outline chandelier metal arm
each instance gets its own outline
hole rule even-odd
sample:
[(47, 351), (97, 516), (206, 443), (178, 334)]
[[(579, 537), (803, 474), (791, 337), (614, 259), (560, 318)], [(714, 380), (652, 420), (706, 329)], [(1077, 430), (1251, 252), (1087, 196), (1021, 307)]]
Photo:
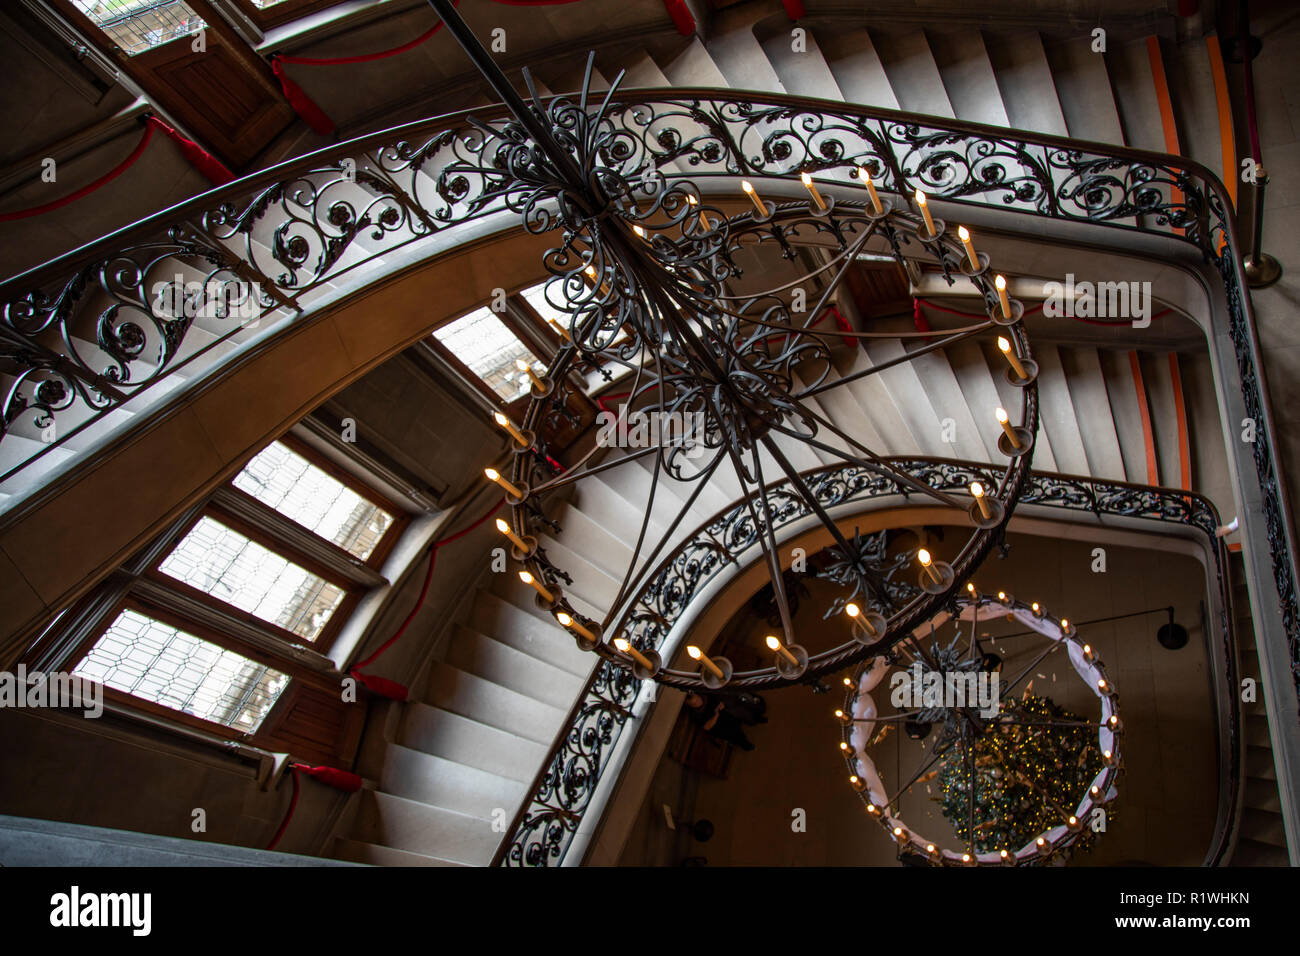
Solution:
[(756, 445), (751, 448), (754, 465), (756, 481), (764, 518), (763, 527), (763, 546), (768, 557), (771, 570), (771, 580), (781, 620), (786, 646), (794, 643), (794, 630), (785, 587), (784, 575), (775, 538), (771, 509), (762, 473), (760, 448)]
[(883, 805), (886, 811), (914, 784), (918, 781), (921, 776), (943, 756), (943, 751), (931, 751), (929, 759), (923, 762), (905, 785), (890, 795)]
[(577, 196), (587, 197), (589, 186), (587, 179), (570, 154), (556, 142), (548, 125), (540, 121), (534, 111), (520, 96), (507, 77), (456, 10), (451, 0), (429, 0), (430, 4), (467, 55), (476, 69), (486, 80), (512, 115), (525, 129)]
[[(611, 603), (603, 627), (608, 627), (615, 615), (626, 599), (631, 585), (640, 584), (646, 573), (653, 569), (655, 561), (673, 536), (681, 523), (697, 501), (707, 483), (721, 463), (722, 458), (716, 458), (696, 480), (696, 486), (660, 539), (654, 550), (646, 558), (638, 571), (637, 566), (637, 554), (634, 554), (615, 598)], [(648, 507), (645, 521), (648, 522), (650, 511)]]
[[(763, 435), (760, 440), (785, 473), (791, 486), (809, 505), (811, 509), (835, 540), (845, 558), (852, 561), (857, 557), (856, 549), (849, 544), (836, 523), (825, 510), (814, 493), (810, 490), (800, 474), (787, 459), (784, 453), (769, 435)], [(894, 603), (883, 580), (862, 568), (858, 568), (859, 573), (879, 602), (890, 611), (894, 611)], [(758, 461), (758, 451), (755, 447), (754, 456)]]
[(1011, 682), (1003, 689), (1003, 693), (1008, 693), (1015, 689), (1016, 686), (1048, 656), (1064, 644), (1064, 641), (1054, 641), (1041, 653)]

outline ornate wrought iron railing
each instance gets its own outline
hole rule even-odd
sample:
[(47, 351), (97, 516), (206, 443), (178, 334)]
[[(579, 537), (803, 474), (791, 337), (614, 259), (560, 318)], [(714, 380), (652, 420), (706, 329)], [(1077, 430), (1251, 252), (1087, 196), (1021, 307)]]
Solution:
[[(502, 109), (487, 108), (424, 121), (334, 146), (202, 195), (0, 284), (0, 489), (17, 501), (32, 488), (22, 478), (50, 454), (76, 452), (75, 437), (88, 428), (111, 435), (110, 413), (153, 387), (218, 363), (254, 326), (261, 329), (302, 316), (321, 295), (376, 279), (363, 273), (379, 259), (507, 209), (538, 225), (553, 212), (532, 200), (528, 185), (510, 178), (498, 154), (487, 155), (482, 127), (504, 121)], [(872, 169), (880, 188), (907, 195), (920, 186), (934, 198), (1005, 208), (1040, 216), (1170, 237), (1194, 245), (1222, 279), (1246, 415), (1257, 423), (1253, 451), (1273, 560), (1273, 573), (1297, 686), (1300, 682), (1300, 619), (1290, 526), (1274, 453), (1275, 441), (1259, 376), (1261, 364), (1226, 194), (1215, 176), (1197, 163), (1173, 156), (808, 98), (682, 89), (615, 93), (609, 121), (621, 129), (606, 162), (622, 168), (651, 163), (671, 176), (794, 176), (805, 169), (834, 180), (862, 164)]]
[[(641, 682), (625, 669), (601, 659), (575, 703), (494, 858), (493, 866), (559, 866), (590, 804), (629, 716)], [(1222, 655), (1219, 686), (1215, 688), (1222, 718), (1221, 797), (1214, 840), (1206, 855), (1207, 866), (1223, 862), (1231, 845), (1231, 832), (1240, 786), (1240, 709), (1236, 693), (1236, 650), (1226, 548), (1215, 533), (1221, 519), (1208, 498), (1184, 491), (1070, 476), (1033, 473), (1018, 503), (1087, 512), (1100, 519), (1127, 518), (1176, 523), (1200, 533), (1212, 558), (1218, 616), (1207, 650)], [(625, 622), (630, 639), (644, 650), (660, 650), (675, 625), (700, 591), (759, 540), (763, 530), (755, 525), (744, 502), (737, 502), (705, 523), (659, 563), (631, 604), (636, 609)], [(822, 505), (829, 509), (916, 494), (887, 476), (860, 467), (832, 465), (802, 473)], [(938, 490), (959, 491), (974, 481), (996, 481), (996, 466), (934, 458), (888, 458), (897, 467)], [(771, 484), (773, 501), (786, 501), (772, 513), (773, 530), (784, 528), (813, 513), (809, 506), (793, 495), (781, 496), (784, 480)]]
[[(491, 108), (424, 121), (331, 147), (214, 190), (0, 284), (0, 490), (10, 508), (30, 494), (55, 455), (71, 463), (84, 450), (88, 431), (101, 440), (123, 427), (122, 405), (146, 402), (178, 381), (232, 361), (232, 346), (304, 316), (316, 303), (381, 279), (392, 268), (383, 261), (402, 249), (412, 256), (456, 242), (461, 228), (496, 213), (511, 212), (538, 230), (555, 212), (509, 172), (509, 156), (488, 149), (483, 123), (500, 129), (505, 110)], [(1260, 377), (1262, 365), (1226, 192), (1213, 174), (1193, 161), (1167, 155), (828, 101), (747, 92), (679, 89), (614, 93), (607, 121), (621, 130), (605, 161), (625, 169), (646, 163), (704, 184), (710, 177), (793, 177), (803, 170), (846, 181), (856, 165), (870, 168), (881, 189), (907, 196), (920, 186), (934, 199), (1007, 209), (1055, 221), (1090, 224), (1114, 233), (1165, 236), (1193, 247), (1222, 282), (1246, 416), (1255, 421), (1253, 456), (1280, 615), (1295, 685), (1300, 688), (1300, 609), (1291, 526), (1274, 451), (1276, 439)]]

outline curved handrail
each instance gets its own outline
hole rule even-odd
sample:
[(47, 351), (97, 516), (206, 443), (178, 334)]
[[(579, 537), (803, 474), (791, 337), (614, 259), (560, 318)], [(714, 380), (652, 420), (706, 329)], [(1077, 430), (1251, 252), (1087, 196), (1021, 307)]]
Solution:
[[(11, 381), (0, 405), (0, 455), (10, 434), (46, 438), (46, 427), (56, 425), (40, 452), (0, 475), (2, 482), (180, 368), (212, 357), (217, 346), (239, 339), (249, 321), (289, 324), (338, 283), (368, 280), (358, 271), (381, 257), (497, 213), (549, 214), (524, 187), (500, 174), (496, 153), (504, 108), (490, 107), (417, 122), (323, 149), (203, 194), (0, 284), (0, 371)], [(1256, 422), (1253, 453), (1280, 612), (1295, 680), (1300, 687), (1300, 605), (1290, 517), (1273, 453), (1275, 431), (1261, 376), (1263, 368), (1225, 188), (1215, 175), (1193, 160), (1141, 150), (830, 101), (757, 92), (680, 89), (614, 92), (603, 121), (620, 129), (620, 145), (605, 160), (617, 166), (654, 165), (667, 176), (791, 177), (804, 170), (848, 183), (851, 168), (868, 164), (882, 189), (907, 195), (920, 186), (934, 199), (1001, 208), (1047, 219), (1178, 239), (1197, 249), (1222, 282), (1246, 415)], [(185, 285), (252, 288), (256, 295), (243, 322), (186, 313), (183, 295), (172, 295), (171, 310), (156, 304), (152, 292)]]
[[(594, 668), (542, 764), (493, 859), (493, 866), (547, 866), (560, 864), (590, 804), (641, 685), (626, 669), (604, 658)], [(1101, 519), (1106, 516), (1179, 523), (1200, 534), (1213, 557), (1219, 615), (1217, 648), (1223, 656), (1222, 679), (1216, 689), (1222, 750), (1226, 759), (1220, 761), (1221, 798), (1206, 865), (1221, 865), (1231, 848), (1241, 784), (1240, 706), (1237, 693), (1236, 645), (1226, 547), (1215, 532), (1221, 521), (1213, 504), (1202, 495), (1181, 490), (1069, 475), (1032, 473), (1019, 503), (1089, 512)], [(661, 650), (695, 596), (758, 539), (743, 501), (732, 504), (703, 523), (659, 563), (633, 601), (644, 609), (627, 629), (642, 650)], [(907, 495), (893, 479), (854, 465), (827, 465), (800, 473), (826, 509)], [(889, 463), (940, 491), (967, 488), (972, 480), (991, 481), (995, 466), (943, 458), (910, 456), (889, 458)], [(806, 504), (775, 516), (773, 530), (787, 528), (813, 512)], [(784, 478), (769, 485), (774, 490), (790, 483)]]

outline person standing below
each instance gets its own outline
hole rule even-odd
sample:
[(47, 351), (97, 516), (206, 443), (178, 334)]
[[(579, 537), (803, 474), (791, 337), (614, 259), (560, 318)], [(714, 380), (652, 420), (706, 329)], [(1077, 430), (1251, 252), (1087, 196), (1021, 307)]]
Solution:
[(687, 695), (685, 703), (688, 716), (695, 725), (716, 739), (729, 743), (745, 751), (755, 750), (754, 745), (745, 734), (740, 719), (728, 710), (727, 702), (724, 698), (703, 695), (692, 692)]

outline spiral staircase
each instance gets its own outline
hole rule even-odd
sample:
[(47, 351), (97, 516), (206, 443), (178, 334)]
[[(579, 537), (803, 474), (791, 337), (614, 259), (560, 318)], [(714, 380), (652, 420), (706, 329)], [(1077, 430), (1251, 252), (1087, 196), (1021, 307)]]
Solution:
[[(629, 88), (703, 87), (805, 96), (1189, 156), (1225, 179), (1211, 51), (1202, 40), (1111, 39), (1105, 54), (1094, 53), (1088, 33), (1062, 40), (1028, 29), (921, 27), (900, 22), (861, 27), (813, 13), (795, 50), (790, 23), (751, 3), (717, 13), (707, 35), (597, 51), (595, 86), (601, 89), (622, 68)], [(594, 664), (513, 575), (486, 571), (457, 607), (433, 609), (417, 618), (411, 641), (436, 642), (412, 684), (412, 700), (379, 704), (356, 767), (369, 784), (349, 805), (324, 856), (379, 865), (487, 865), (501, 849), (504, 822), (515, 819)], [(1151, 346), (1132, 334), (1107, 340), (1061, 318), (1060, 327), (1035, 340), (1042, 410), (1034, 470), (1198, 491), (1214, 502), (1226, 520), (1238, 511), (1211, 361), (1203, 350), (1166, 342)], [(998, 353), (969, 340), (815, 397), (815, 407), (831, 422), (868, 422), (880, 453), (996, 462), (995, 435), (969, 411), (1012, 402)], [(586, 481), (550, 515), (558, 527), (540, 543), (575, 579), (566, 593), (578, 610), (600, 620), (619, 587), (616, 573), (631, 557), (652, 475), (644, 462), (629, 462)], [(1295, 717), (1264, 714), (1263, 704), (1246, 704), (1243, 808), (1233, 864), (1286, 865), (1288, 852), (1268, 723)], [(303, 309), (319, 308), (410, 265), (361, 234), (346, 254), (358, 264), (343, 282), (322, 282), (298, 300)], [(696, 500), (668, 548), (736, 499), (740, 485), (721, 472)], [(205, 363), (172, 375), (154, 400), (182, 395), (212, 364), (237, 359), (258, 331), (223, 338)], [(899, 358), (905, 347), (892, 339), (836, 350), (832, 380)], [(658, 540), (694, 487), (663, 478), (648, 527)], [(44, 458), (32, 481), (74, 464), (102, 438), (92, 428)], [(1236, 602), (1243, 676), (1261, 677), (1246, 600)], [(570, 67), (543, 64), (535, 70), (540, 93), (574, 89), (582, 75)], [(833, 464), (833, 456), (785, 437), (776, 441), (800, 470)], [(963, 300), (915, 275), (911, 292), (937, 297), (962, 312)], [(1237, 597), (1244, 598), (1247, 569), (1235, 562)], [(931, 313), (937, 336), (953, 318)], [(871, 328), (908, 325), (909, 319), (883, 319)], [(1032, 224), (1021, 238), (1023, 251), (1035, 242)], [(205, 345), (201, 326), (187, 349)], [(857, 321), (874, 322), (864, 302)], [(493, 255), (489, 240), (475, 254)], [(5, 442), (39, 440), (19, 434)]]

